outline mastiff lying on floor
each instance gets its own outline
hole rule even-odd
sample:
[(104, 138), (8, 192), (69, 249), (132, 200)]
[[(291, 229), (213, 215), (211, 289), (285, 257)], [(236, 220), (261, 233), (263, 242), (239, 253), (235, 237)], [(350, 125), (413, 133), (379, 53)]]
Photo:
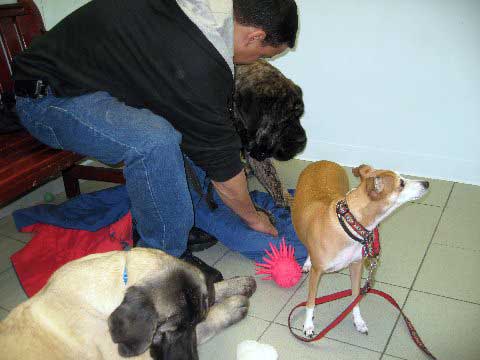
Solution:
[(0, 324), (0, 349), (2, 359), (119, 359), (123, 357), (133, 357), (137, 359), (160, 359), (177, 360), (198, 359), (197, 345), (208, 340), (221, 330), (245, 317), (248, 310), (249, 298), (257, 288), (253, 277), (239, 277), (208, 285), (202, 273), (194, 267), (158, 250), (142, 248), (135, 248), (129, 251), (119, 251), (91, 255), (69, 263), (57, 270), (44, 288), (32, 298), (17, 306)]

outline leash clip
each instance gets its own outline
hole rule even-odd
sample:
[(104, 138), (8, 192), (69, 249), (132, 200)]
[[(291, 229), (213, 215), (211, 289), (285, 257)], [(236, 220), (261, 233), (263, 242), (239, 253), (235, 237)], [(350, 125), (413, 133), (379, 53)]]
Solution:
[(378, 263), (378, 258), (377, 256), (375, 257), (370, 257), (368, 258), (369, 262), (368, 274), (366, 282), (364, 286), (361, 290), (362, 293), (365, 294), (371, 289), (371, 284), (372, 286), (375, 270), (377, 269)]

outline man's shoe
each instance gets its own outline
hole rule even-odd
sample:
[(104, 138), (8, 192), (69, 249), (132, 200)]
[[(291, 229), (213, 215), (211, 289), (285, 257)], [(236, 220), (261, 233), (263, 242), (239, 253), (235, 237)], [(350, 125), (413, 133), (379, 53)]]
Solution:
[[(211, 247), (211, 246), (215, 245), (218, 241), (215, 237), (196, 227), (192, 227), (189, 233), (188, 238), (187, 245), (187, 249), (192, 252), (199, 252)], [(134, 222), (133, 229), (133, 247), (136, 247), (139, 240), (140, 240), (140, 236), (136, 229), (136, 225)]]
[(215, 237), (211, 235), (197, 227), (192, 227), (189, 233), (187, 245), (187, 249), (192, 252), (197, 252), (202, 251), (216, 244), (219, 241)]
[(206, 278), (207, 283), (215, 283), (223, 280), (223, 276), (220, 271), (210, 266), (197, 257), (192, 254), (190, 250), (186, 250), (180, 257), (180, 259), (196, 267), (202, 271)]

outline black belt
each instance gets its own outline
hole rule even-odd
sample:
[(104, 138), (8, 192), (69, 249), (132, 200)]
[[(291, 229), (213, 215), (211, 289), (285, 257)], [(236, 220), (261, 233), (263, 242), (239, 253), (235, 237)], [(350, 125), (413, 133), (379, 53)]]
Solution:
[(43, 80), (14, 80), (14, 91), (16, 96), (23, 97), (28, 97), (36, 99), (47, 95), (47, 91), (49, 86), (47, 82)]

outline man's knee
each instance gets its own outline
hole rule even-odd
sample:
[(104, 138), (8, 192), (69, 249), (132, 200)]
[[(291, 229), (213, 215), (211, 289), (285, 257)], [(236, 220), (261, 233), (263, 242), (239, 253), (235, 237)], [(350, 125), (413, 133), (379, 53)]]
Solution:
[(147, 147), (154, 148), (166, 148), (173, 147), (178, 148), (181, 142), (182, 138), (181, 133), (174, 128), (168, 121), (161, 117), (151, 113), (145, 115), (153, 117), (147, 122), (149, 126), (144, 129), (140, 124), (140, 128), (143, 128), (144, 134), (143, 138), (139, 140), (144, 143)]
[[(138, 141), (127, 148), (127, 153), (125, 157), (126, 165), (133, 163), (139, 158), (146, 160), (148, 159), (148, 163), (155, 168), (159, 164), (168, 165), (170, 167), (178, 167), (178, 171), (183, 171), (183, 157), (180, 149), (181, 137), (180, 133), (170, 126), (166, 126), (161, 129), (146, 130), (145, 133), (140, 133), (138, 136)], [(170, 168), (165, 171), (175, 171), (174, 168)], [(150, 163), (151, 160), (155, 163)]]

